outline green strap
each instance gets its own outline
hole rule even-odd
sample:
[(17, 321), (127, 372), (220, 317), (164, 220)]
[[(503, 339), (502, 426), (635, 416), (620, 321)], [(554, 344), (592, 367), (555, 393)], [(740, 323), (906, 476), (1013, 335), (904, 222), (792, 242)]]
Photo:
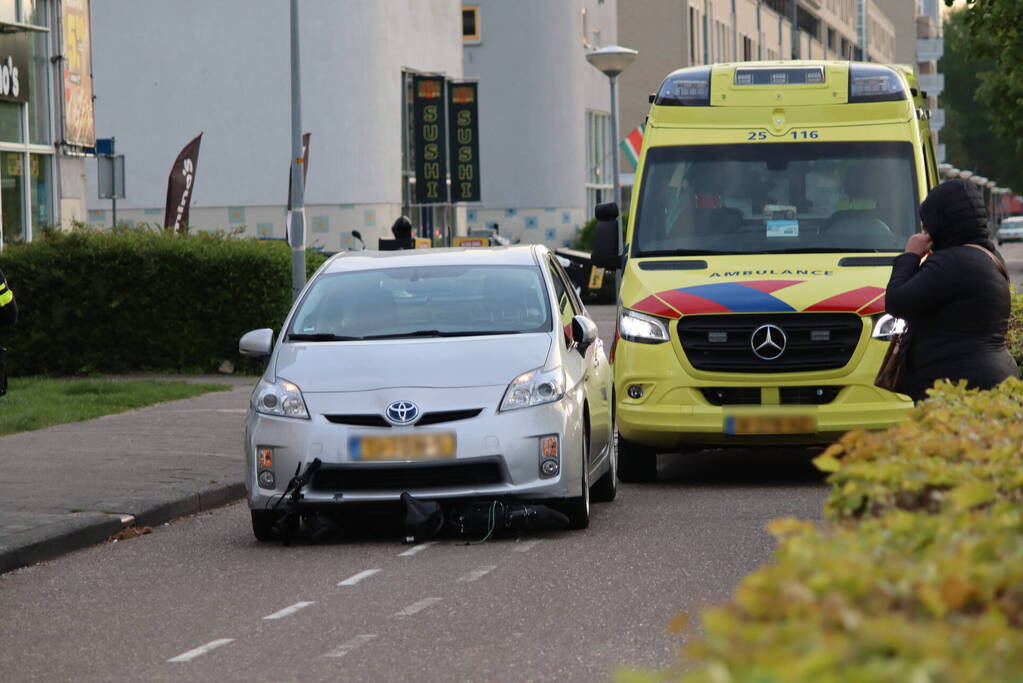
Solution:
[(14, 298), (13, 292), (9, 290), (0, 293), (0, 307), (5, 306), (11, 302)]

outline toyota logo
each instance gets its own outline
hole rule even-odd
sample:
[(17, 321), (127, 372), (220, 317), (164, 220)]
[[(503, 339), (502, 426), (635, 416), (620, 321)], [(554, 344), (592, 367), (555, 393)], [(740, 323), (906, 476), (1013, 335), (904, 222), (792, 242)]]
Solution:
[(409, 401), (397, 401), (392, 403), (386, 408), (385, 415), (386, 419), (391, 423), (397, 425), (406, 425), (414, 423), (420, 417), (420, 412), (419, 408), (416, 404)]
[(784, 353), (787, 343), (787, 337), (781, 328), (772, 324), (764, 324), (754, 330), (751, 339), (751, 347), (755, 355), (760, 359), (770, 361), (777, 359)]

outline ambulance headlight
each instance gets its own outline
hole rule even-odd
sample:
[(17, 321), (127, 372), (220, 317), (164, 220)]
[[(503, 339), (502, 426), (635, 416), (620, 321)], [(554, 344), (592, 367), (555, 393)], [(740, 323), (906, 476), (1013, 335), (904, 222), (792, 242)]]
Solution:
[(872, 320), (874, 324), (872, 334), (873, 338), (891, 342), (895, 335), (903, 333), (909, 328), (904, 320), (885, 313), (873, 317)]
[(657, 344), (669, 341), (669, 336), (666, 322), (660, 318), (624, 308), (619, 320), (619, 333), (622, 338), (629, 341), (648, 344)]

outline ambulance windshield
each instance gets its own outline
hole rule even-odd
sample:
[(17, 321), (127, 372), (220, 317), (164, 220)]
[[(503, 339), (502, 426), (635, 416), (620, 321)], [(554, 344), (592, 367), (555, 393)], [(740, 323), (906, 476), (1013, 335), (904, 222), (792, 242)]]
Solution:
[(726, 253), (900, 252), (908, 237), (918, 230), (916, 182), (911, 144), (900, 142), (826, 143), (802, 142), (703, 146), (651, 147), (647, 152), (636, 218), (632, 252), (634, 257)]

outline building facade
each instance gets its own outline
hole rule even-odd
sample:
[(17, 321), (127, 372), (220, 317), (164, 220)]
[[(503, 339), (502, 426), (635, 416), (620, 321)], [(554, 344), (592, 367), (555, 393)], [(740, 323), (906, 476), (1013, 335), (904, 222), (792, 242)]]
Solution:
[[(189, 220), (194, 229), (229, 231), (265, 239), (284, 239), (291, 142), (289, 3), (272, 0), (177, 0), (171, 3), (106, 0), (93, 5), (96, 129), (100, 138), (115, 137), (117, 153), (125, 155), (126, 198), (117, 202), (117, 220), (162, 225), (170, 168), (180, 149), (202, 132)], [(462, 17), (460, 0), (304, 0), (299, 4), (302, 128), (310, 133), (309, 164), (305, 193), (307, 245), (330, 252), (359, 246), (355, 230), (372, 249), (379, 237), (390, 237), (390, 224), (406, 210), (403, 148), (405, 74), (415, 71), (462, 78)], [(89, 222), (108, 227), (113, 219), (111, 201), (97, 199), (95, 162), (89, 161)]]
[(93, 143), (91, 86), (89, 80), (90, 32), (87, 0), (4, 0), (0, 5), (0, 226), (0, 246), (29, 241), (43, 229), (85, 217), (85, 152)]

